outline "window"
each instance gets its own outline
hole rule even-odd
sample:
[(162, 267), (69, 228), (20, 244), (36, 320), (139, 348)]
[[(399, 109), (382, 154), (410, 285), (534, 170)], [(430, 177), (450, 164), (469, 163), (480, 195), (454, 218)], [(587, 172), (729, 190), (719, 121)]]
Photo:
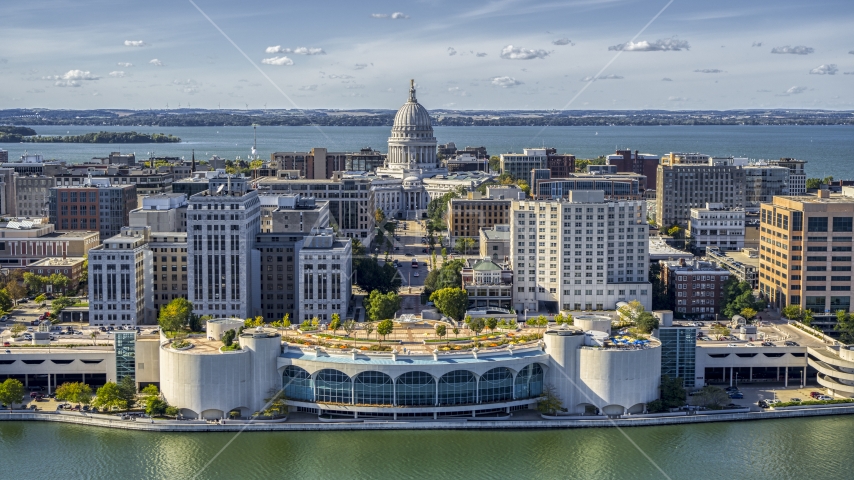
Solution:
[(315, 384), (317, 402), (340, 403), (351, 404), (351, 380), (349, 376), (337, 370), (331, 369), (324, 369), (317, 373)]
[(396, 404), (402, 406), (434, 405), (436, 388), (433, 376), (423, 371), (416, 371), (412, 372), (407, 372), (398, 377), (396, 383)]
[(460, 405), (473, 404), (477, 402), (477, 380), (475, 376), (472, 372), (463, 370), (457, 370), (445, 374), (440, 378), (438, 386), (438, 401), (439, 405)]
[(852, 232), (852, 217), (833, 217), (833, 232)]
[(808, 219), (808, 232), (828, 232), (828, 217), (812, 217)]
[(479, 387), (479, 395), (480, 403), (488, 403), (512, 400), (513, 396), (513, 379), (512, 374), (508, 368), (503, 367), (499, 367), (488, 371), (480, 378)]
[(310, 376), (307, 371), (299, 367), (291, 365), (286, 367), (283, 373), (283, 385), (285, 392), (287, 398), (295, 400), (313, 402), (314, 400), (314, 386)]
[(394, 400), (394, 385), (390, 376), (381, 372), (373, 371), (367, 371), (359, 374), (354, 377), (354, 404), (379, 405), (392, 405)]

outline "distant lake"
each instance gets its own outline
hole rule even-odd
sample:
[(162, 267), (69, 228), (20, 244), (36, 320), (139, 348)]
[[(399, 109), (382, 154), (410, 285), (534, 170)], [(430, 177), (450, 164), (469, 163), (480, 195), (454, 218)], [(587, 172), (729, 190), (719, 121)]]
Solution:
[[(592, 158), (613, 153), (616, 147), (660, 155), (673, 151), (698, 152), (714, 156), (734, 156), (755, 159), (771, 159), (791, 157), (808, 161), (807, 174), (811, 177), (853, 178), (848, 172), (852, 165), (851, 145), (854, 141), (854, 126), (616, 126), (606, 127), (434, 127), (439, 144), (453, 142), (460, 148), (467, 146), (485, 146), (490, 154), (521, 152), (523, 148), (554, 147), (560, 152), (574, 154), (578, 158)], [(182, 143), (175, 144), (0, 144), (0, 148), (8, 150), (10, 159), (17, 159), (26, 151), (43, 154), (45, 158), (80, 163), (97, 156), (107, 156), (111, 151), (132, 152), (139, 157), (148, 157), (151, 152), (159, 156), (175, 156), (189, 158), (195, 149), (197, 159), (205, 159), (214, 154), (224, 158), (248, 157), (253, 143), (252, 127), (161, 127), (33, 126), (40, 135), (73, 135), (104, 130), (171, 134), (182, 138)], [(274, 151), (307, 151), (314, 147), (325, 147), (331, 151), (355, 151), (366, 146), (386, 152), (390, 127), (310, 127), (271, 126), (257, 128), (258, 153), (265, 159)]]

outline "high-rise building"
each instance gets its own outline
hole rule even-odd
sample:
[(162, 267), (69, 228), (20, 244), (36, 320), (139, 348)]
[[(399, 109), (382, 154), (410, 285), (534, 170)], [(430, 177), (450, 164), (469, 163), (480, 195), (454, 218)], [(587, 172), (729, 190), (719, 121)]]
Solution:
[(232, 191), (218, 188), (196, 194), (189, 198), (187, 221), (189, 297), (194, 306), (194, 312), (199, 315), (245, 318), (259, 314), (258, 297), (257, 265), (251, 263), (251, 253), (256, 236), (260, 231), (260, 202), (256, 190)]
[(726, 161), (717, 162), (708, 156), (699, 154), (677, 154), (671, 153), (663, 157), (656, 174), (656, 203), (655, 220), (658, 225), (668, 227), (672, 225), (687, 226), (691, 208), (701, 208), (707, 203), (720, 203), (725, 208), (745, 208), (745, 173), (743, 168)]
[(153, 324), (157, 318), (152, 301), (152, 255), (149, 249), (150, 231), (149, 227), (123, 227), (119, 234), (105, 240), (101, 246), (91, 249), (89, 253), (88, 278), (90, 309), (90, 326), (134, 326), (138, 324)]
[(651, 306), (651, 288), (647, 278), (648, 260), (645, 200), (605, 200), (603, 191), (571, 191), (567, 199), (543, 201), (514, 201), (511, 210), (511, 263), (514, 270), (515, 295), (514, 306), (517, 311), (600, 310), (614, 309), (618, 302), (639, 300), (648, 310)]
[(681, 318), (704, 319), (715, 319), (724, 307), (724, 295), (723, 286), (730, 275), (729, 271), (712, 262), (696, 260), (687, 261), (681, 259), (677, 261), (662, 261), (662, 279), (677, 317)]
[(835, 312), (839, 310), (850, 311), (852, 282), (852, 238), (854, 234), (854, 187), (843, 187), (843, 194), (831, 194), (825, 190), (820, 190), (816, 195), (808, 194), (797, 196), (776, 196), (771, 203), (763, 204), (760, 214), (760, 294), (778, 308), (794, 304), (815, 313), (814, 323), (823, 327), (835, 324)]
[(768, 164), (783, 167), (790, 169), (789, 182), (789, 195), (795, 196), (806, 194), (806, 175), (804, 167), (806, 162), (807, 161), (790, 158), (781, 158), (778, 160), (769, 160)]
[(60, 230), (98, 230), (103, 240), (121, 233), (122, 227), (129, 225), (129, 212), (137, 207), (136, 187), (132, 185), (110, 185), (109, 179), (93, 178), (79, 186), (58, 186), (50, 189), (49, 204), (50, 221)]
[(299, 232), (263, 232), (257, 234), (253, 251), (253, 261), (259, 265), (259, 298), (261, 314), (268, 322), (281, 320), (285, 314), (289, 315), (292, 322), (296, 322), (298, 313), (296, 288), (297, 262), (296, 253), (297, 244), (309, 233)]
[(510, 209), (513, 198), (499, 198), (499, 195), (482, 195), (477, 192), (469, 192), (468, 198), (459, 198), (451, 199), (448, 205), (448, 213), (449, 236), (452, 245), (459, 238), (479, 238), (481, 229), (488, 229), (498, 224), (508, 224), (510, 217)]
[(745, 240), (745, 211), (741, 209), (725, 209), (721, 203), (707, 203), (704, 208), (690, 208), (690, 217), (686, 234), (691, 241), (692, 249), (697, 253), (705, 252), (707, 247), (711, 246), (716, 247), (723, 251), (735, 251), (743, 248)]
[[(642, 199), (644, 194), (643, 187), (647, 180), (641, 175), (632, 173), (612, 174), (593, 174), (573, 173), (564, 178), (532, 178), (531, 189), (532, 197), (536, 199), (554, 199), (566, 197), (570, 191), (600, 190), (604, 192), (606, 199), (633, 200)], [(544, 170), (534, 170), (538, 172)]]
[(790, 171), (787, 167), (770, 165), (763, 162), (749, 165), (744, 167), (745, 177), (745, 210), (752, 213), (759, 213), (760, 204), (771, 202), (774, 196), (785, 196), (790, 194)]
[(547, 152), (545, 148), (537, 148), (529, 149), (525, 148), (522, 154), (511, 153), (499, 154), (501, 173), (506, 173), (517, 179), (522, 179), (526, 181), (530, 178), (531, 170), (546, 168), (547, 158)]
[(645, 184), (641, 186), (645, 190), (656, 190), (656, 170), (660, 161), (659, 156), (646, 153), (641, 153), (635, 149), (634, 153), (630, 150), (617, 150), (615, 153), (606, 157), (606, 165), (616, 166), (617, 172), (626, 173), (636, 173), (645, 177)]
[(297, 319), (303, 321), (315, 318), (324, 323), (331, 321), (332, 314), (338, 313), (342, 321), (347, 317), (351, 292), (351, 280), (352, 248), (350, 239), (337, 238), (331, 229), (319, 229), (296, 243), (295, 249), (297, 253)]
[(55, 178), (47, 176), (23, 175), (18, 175), (15, 177), (16, 187), (15, 189), (17, 198), (17, 215), (20, 217), (48, 217), (50, 189), (55, 186)]
[(152, 258), (152, 271), (151, 293), (154, 312), (159, 312), (161, 308), (176, 298), (188, 298), (188, 271), (189, 267), (188, 256), (187, 233), (183, 231), (175, 231), (171, 232), (151, 232), (149, 246)]

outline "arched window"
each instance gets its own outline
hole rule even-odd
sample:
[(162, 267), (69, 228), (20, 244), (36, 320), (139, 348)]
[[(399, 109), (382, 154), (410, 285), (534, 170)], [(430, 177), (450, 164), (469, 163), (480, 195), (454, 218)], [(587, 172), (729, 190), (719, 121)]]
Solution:
[(310, 375), (306, 370), (296, 366), (290, 365), (285, 368), (283, 372), (283, 382), (284, 392), (287, 399), (311, 402), (314, 402), (314, 385)]
[(520, 399), (533, 398), (541, 395), (543, 390), (543, 370), (541, 364), (535, 363), (524, 367), (517, 375), (514, 386), (514, 399)]
[(316, 402), (321, 403), (337, 403), (350, 404), (352, 399), (351, 390), (352, 383), (350, 377), (342, 372), (332, 369), (324, 369), (317, 373), (315, 378)]
[(402, 406), (435, 405), (436, 401), (435, 396), (436, 392), (435, 383), (433, 376), (425, 372), (419, 371), (405, 373), (396, 378), (396, 405)]
[(463, 370), (457, 370), (445, 374), (440, 377), (438, 388), (438, 401), (439, 405), (458, 405), (475, 404), (477, 401), (477, 378), (472, 372)]
[(488, 403), (512, 400), (513, 396), (513, 379), (511, 371), (505, 367), (499, 367), (488, 371), (480, 377), (479, 388), (479, 399), (480, 403)]
[(394, 400), (394, 385), (390, 376), (381, 372), (373, 371), (365, 371), (357, 375), (353, 378), (354, 400), (354, 404), (377, 405), (392, 405)]

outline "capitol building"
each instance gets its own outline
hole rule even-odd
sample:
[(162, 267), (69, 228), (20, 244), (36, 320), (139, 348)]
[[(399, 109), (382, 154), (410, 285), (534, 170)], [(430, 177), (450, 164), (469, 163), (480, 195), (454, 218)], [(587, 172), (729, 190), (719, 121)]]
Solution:
[(429, 201), (461, 187), (471, 191), (493, 177), (483, 172), (464, 172), (449, 174), (447, 168), (440, 166), (437, 154), (437, 140), (434, 135), (431, 119), (427, 109), (417, 102), (414, 80), (410, 84), (408, 100), (397, 112), (388, 142), (388, 155), (384, 166), (376, 169), (376, 172), (346, 172), (345, 178), (369, 178), (375, 195), (375, 206), (391, 218), (420, 218), (426, 215), (427, 206)]

